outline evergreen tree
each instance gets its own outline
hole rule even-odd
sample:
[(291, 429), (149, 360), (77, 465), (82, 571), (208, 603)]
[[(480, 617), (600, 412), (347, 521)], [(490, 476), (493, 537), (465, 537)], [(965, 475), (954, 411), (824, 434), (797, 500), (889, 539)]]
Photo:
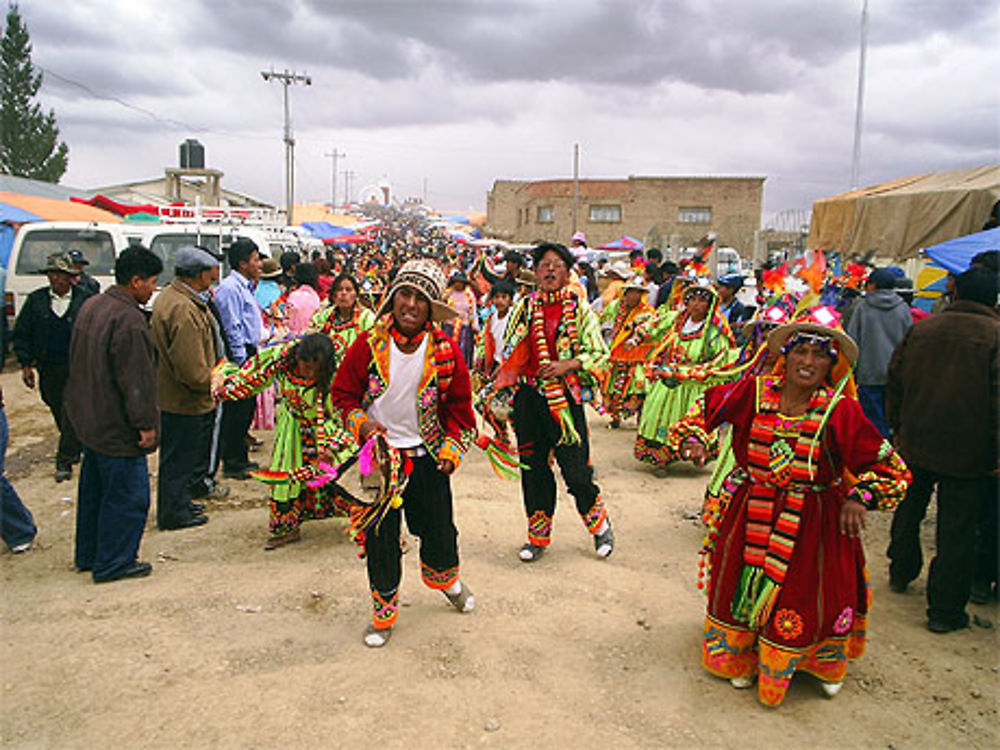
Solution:
[(59, 131), (53, 110), (44, 115), (39, 104), (33, 101), (42, 83), (42, 74), (35, 71), (31, 61), (31, 45), (29, 35), (16, 4), (11, 3), (8, 8), (3, 35), (0, 39), (0, 172), (50, 182), (58, 182), (67, 168), (68, 148), (64, 142), (59, 142)]

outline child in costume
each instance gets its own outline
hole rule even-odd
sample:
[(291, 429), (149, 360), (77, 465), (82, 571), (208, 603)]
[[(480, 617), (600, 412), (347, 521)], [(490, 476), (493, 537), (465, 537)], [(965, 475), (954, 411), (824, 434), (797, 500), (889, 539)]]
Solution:
[(611, 417), (610, 428), (617, 429), (623, 420), (640, 411), (645, 397), (646, 385), (644, 373), (644, 364), (653, 344), (629, 347), (628, 343), (638, 328), (648, 322), (657, 312), (648, 302), (646, 285), (642, 277), (634, 276), (623, 286), (621, 295), (603, 310), (600, 316), (601, 323), (611, 322), (610, 369), (603, 385), (604, 407)]
[(213, 374), (213, 395), (219, 400), (236, 400), (248, 397), (275, 383), (282, 398), (276, 419), (274, 447), (269, 471), (253, 471), (250, 476), (270, 484), (270, 502), (269, 535), (264, 549), (271, 550), (300, 540), (300, 526), (303, 520), (348, 514), (350, 507), (347, 501), (325, 487), (315, 485), (352, 454), (351, 436), (342, 430), (331, 406), (329, 392), (334, 372), (334, 346), (329, 338), (321, 334), (310, 334), (301, 339), (292, 339), (265, 347), (241, 366), (224, 361), (217, 365)]

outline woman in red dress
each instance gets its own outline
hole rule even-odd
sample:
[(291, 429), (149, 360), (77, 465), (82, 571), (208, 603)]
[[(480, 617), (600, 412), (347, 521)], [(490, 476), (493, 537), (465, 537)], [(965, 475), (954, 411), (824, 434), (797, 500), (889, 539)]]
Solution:
[(721, 490), (730, 496), (717, 528), (710, 528), (701, 560), (708, 572), (708, 603), (701, 656), (707, 671), (730, 680), (735, 688), (747, 688), (757, 677), (759, 700), (770, 707), (780, 704), (795, 671), (809, 672), (821, 680), (824, 693), (831, 698), (840, 690), (849, 660), (860, 656), (865, 648), (866, 620), (871, 598), (860, 534), (867, 510), (893, 508), (905, 492), (910, 476), (901, 459), (866, 418), (852, 392), (850, 372), (858, 347), (838, 326), (836, 314), (829, 308), (817, 308), (804, 320), (779, 327), (768, 335), (768, 347), (780, 356), (772, 374), (748, 377), (706, 391), (703, 417), (686, 418), (676, 425), (683, 453), (696, 463), (704, 461), (707, 432), (728, 421), (733, 427), (733, 446), (737, 462)]

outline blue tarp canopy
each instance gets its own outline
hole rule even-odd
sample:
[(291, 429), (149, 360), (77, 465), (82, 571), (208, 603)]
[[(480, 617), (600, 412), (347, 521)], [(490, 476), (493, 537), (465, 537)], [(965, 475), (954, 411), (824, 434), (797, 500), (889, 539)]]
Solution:
[(451, 223), (467, 225), (471, 224), (471, 220), (467, 216), (460, 214), (446, 214), (442, 217)]
[(15, 230), (11, 224), (15, 224), (42, 221), (41, 217), (26, 211), (20, 208), (4, 202), (0, 202), (0, 267), (6, 268), (14, 240)]
[(346, 235), (353, 234), (353, 230), (348, 228), (336, 225), (323, 221), (317, 222), (303, 222), (302, 226), (314, 236), (322, 240), (332, 239), (338, 237)]
[(5, 223), (22, 223), (42, 221), (42, 218), (18, 207), (4, 202), (0, 202), (0, 222)]
[(961, 273), (970, 266), (972, 258), (979, 253), (990, 250), (1000, 250), (1000, 227), (948, 240), (925, 249), (924, 253), (936, 263), (948, 271), (956, 274)]

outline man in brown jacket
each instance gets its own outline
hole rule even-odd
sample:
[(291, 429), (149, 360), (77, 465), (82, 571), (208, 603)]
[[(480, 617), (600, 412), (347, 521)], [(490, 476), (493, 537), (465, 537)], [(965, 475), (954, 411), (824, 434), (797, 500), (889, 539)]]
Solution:
[(942, 633), (968, 627), (967, 606), (976, 566), (976, 529), (983, 502), (997, 502), (997, 497), (989, 497), (991, 479), (997, 470), (998, 366), (998, 342), (1000, 338), (1000, 317), (995, 308), (998, 284), (995, 271), (975, 265), (955, 279), (957, 301), (945, 310), (913, 325), (893, 353), (888, 372), (887, 401), (889, 421), (900, 451), (914, 476), (905, 500), (896, 509), (891, 527), (890, 560), (890, 588), (901, 594), (922, 568), (919, 531), (933, 488), (937, 485), (936, 555), (930, 564), (927, 589), (929, 630)]
[(208, 306), (206, 293), (219, 276), (219, 260), (205, 250), (191, 245), (178, 249), (175, 261), (176, 276), (157, 298), (154, 304), (151, 322), (152, 335), (159, 354), (158, 369), (158, 390), (161, 413), (161, 441), (157, 499), (157, 526), (163, 530), (185, 528), (205, 524), (209, 518), (202, 512), (205, 507), (192, 501), (208, 477), (216, 408), (210, 393), (212, 369), (220, 357), (214, 320)]
[(116, 284), (102, 294), (89, 298), (81, 309), (74, 326), (69, 349), (69, 377), (65, 397), (66, 412), (84, 449), (78, 492), (75, 559), (77, 570), (90, 571), (96, 583), (149, 575), (152, 565), (136, 560), (150, 503), (149, 478), (146, 455), (156, 449), (157, 440), (156, 370), (155, 351), (141, 305), (149, 301), (163, 266), (159, 258), (144, 247), (134, 246), (123, 251), (114, 264)]

